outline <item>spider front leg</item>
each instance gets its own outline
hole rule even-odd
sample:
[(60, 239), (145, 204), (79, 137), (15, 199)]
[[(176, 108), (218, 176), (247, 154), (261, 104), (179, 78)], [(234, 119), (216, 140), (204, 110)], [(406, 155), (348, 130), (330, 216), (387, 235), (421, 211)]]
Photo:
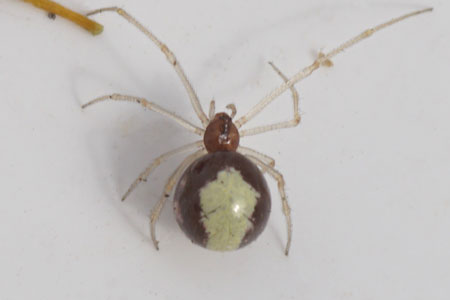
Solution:
[(291, 210), (287, 198), (284, 187), (285, 187), (285, 182), (282, 174), (269, 165), (268, 165), (258, 158), (254, 156), (250, 155), (245, 155), (262, 169), (265, 170), (277, 181), (279, 193), (281, 197), (282, 205), (283, 212), (286, 218), (287, 232), (288, 237), (285, 249), (285, 253), (286, 257), (289, 254), (289, 250), (291, 245), (292, 235), (292, 229)]
[(202, 149), (187, 157), (177, 168), (170, 178), (168, 180), (165, 186), (164, 191), (160, 199), (152, 209), (150, 220), (151, 234), (152, 240), (156, 249), (159, 250), (158, 241), (156, 238), (155, 227), (156, 223), (160, 216), (161, 212), (175, 185), (179, 179), (185, 169), (194, 161), (198, 158), (206, 153), (206, 149)]
[(209, 124), (209, 120), (202, 108), (197, 95), (190, 82), (184, 72), (179, 62), (169, 48), (163, 43), (151, 32), (133, 17), (123, 9), (116, 7), (108, 7), (104, 8), (101, 8), (90, 12), (85, 15), (89, 16), (104, 12), (116, 12), (120, 16), (127, 20), (131, 24), (133, 25), (150, 39), (164, 54), (169, 62), (174, 68), (186, 90), (190, 99), (192, 105), (194, 109), (204, 128)]
[(327, 53), (321, 53), (315, 61), (310, 65), (304, 68), (290, 78), (283, 84), (269, 93), (244, 115), (235, 122), (236, 128), (241, 128), (246, 123), (252, 119), (264, 109), (268, 105), (280, 96), (284, 92), (292, 87), (296, 84), (312, 74), (316, 70), (323, 66), (330, 66), (333, 57), (363, 40), (370, 37), (375, 33), (385, 28), (402, 21), (408, 18), (428, 12), (430, 12), (434, 9), (430, 7), (425, 9), (419, 10), (397, 17), (368, 29), (353, 37)]

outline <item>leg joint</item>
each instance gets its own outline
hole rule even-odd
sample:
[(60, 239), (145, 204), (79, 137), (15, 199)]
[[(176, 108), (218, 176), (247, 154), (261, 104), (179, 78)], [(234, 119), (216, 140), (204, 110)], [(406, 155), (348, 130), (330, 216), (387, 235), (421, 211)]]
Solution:
[(161, 50), (166, 56), (166, 57), (170, 63), (174, 66), (176, 66), (177, 62), (177, 61), (174, 55), (165, 44), (161, 44)]

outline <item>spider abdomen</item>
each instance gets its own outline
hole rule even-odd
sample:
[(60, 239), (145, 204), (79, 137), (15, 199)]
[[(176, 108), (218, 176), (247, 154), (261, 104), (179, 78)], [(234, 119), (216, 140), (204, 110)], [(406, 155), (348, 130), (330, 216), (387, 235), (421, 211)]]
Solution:
[(195, 243), (212, 250), (225, 251), (234, 250), (244, 246), (256, 239), (263, 230), (267, 222), (271, 209), (270, 193), (265, 180), (258, 167), (242, 155), (236, 152), (224, 152), (210, 153), (193, 162), (186, 170), (179, 181), (174, 198), (174, 208), (178, 224), (188, 237)]

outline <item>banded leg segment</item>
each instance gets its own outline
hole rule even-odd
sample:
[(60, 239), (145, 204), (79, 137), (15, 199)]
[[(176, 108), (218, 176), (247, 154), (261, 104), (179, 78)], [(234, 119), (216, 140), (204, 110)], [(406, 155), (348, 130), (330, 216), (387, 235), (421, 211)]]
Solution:
[(121, 101), (133, 102), (142, 105), (143, 107), (161, 114), (165, 116), (170, 118), (185, 128), (194, 133), (198, 135), (203, 136), (204, 132), (204, 129), (198, 127), (189, 122), (175, 114), (169, 111), (154, 103), (150, 102), (145, 99), (140, 97), (118, 94), (110, 94), (112, 95), (107, 95), (96, 98), (87, 103), (81, 106), (83, 109), (94, 104), (108, 100)]
[(202, 149), (187, 157), (177, 168), (168, 180), (164, 189), (164, 191), (160, 199), (153, 208), (151, 213), (150, 222), (150, 227), (152, 240), (156, 249), (159, 251), (158, 240), (156, 239), (155, 228), (156, 223), (160, 216), (161, 212), (175, 185), (179, 179), (185, 169), (193, 162), (198, 158), (206, 153), (206, 149)]
[(131, 24), (133, 25), (155, 43), (158, 48), (163, 52), (169, 62), (174, 68), (186, 90), (190, 99), (192, 105), (194, 109), (204, 128), (208, 125), (209, 121), (207, 117), (202, 108), (197, 95), (190, 82), (182, 69), (180, 64), (171, 50), (163, 43), (151, 32), (133, 17), (123, 9), (116, 7), (108, 7), (104, 8), (101, 8), (90, 12), (85, 15), (89, 16), (104, 12), (116, 12), (120, 16), (127, 20)]

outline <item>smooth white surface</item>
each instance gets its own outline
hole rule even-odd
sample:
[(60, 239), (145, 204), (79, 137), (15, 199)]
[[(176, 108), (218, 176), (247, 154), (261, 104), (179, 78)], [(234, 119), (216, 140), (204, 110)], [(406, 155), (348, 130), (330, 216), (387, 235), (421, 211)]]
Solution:
[[(160, 195), (166, 178), (182, 159), (181, 155), (163, 165), (123, 203), (118, 199), (145, 166), (160, 153), (197, 138), (173, 122), (132, 104), (104, 103), (82, 111), (79, 105), (99, 95), (118, 92), (143, 96), (197, 123), (196, 118), (178, 78), (159, 50), (122, 19), (110, 13), (94, 17), (105, 26), (105, 32), (96, 38), (59, 17), (53, 21), (42, 11), (20, 1), (0, 1), (0, 137), (0, 175), (2, 202), (0, 210), (0, 299), (257, 299), (450, 299), (450, 104), (449, 100), (450, 56), (450, 14), (448, 1), (387, 2), (383, 1), (288, 1), (136, 1), (60, 1), (81, 12), (104, 6), (121, 5), (147, 26), (175, 52), (206, 108), (213, 96), (219, 110), (234, 101), (240, 116), (281, 81), (266, 62), (271, 60), (289, 76), (312, 62), (320, 48), (330, 49), (368, 27), (416, 9), (433, 6), (436, 11), (406, 21), (381, 32), (335, 58), (333, 68), (319, 70), (300, 84), (302, 121), (300, 127), (243, 139), (242, 143), (276, 158), (277, 167), (285, 176), (294, 224), (293, 244), (289, 258), (282, 253), (287, 233), (276, 186), (268, 177), (273, 196), (273, 211), (266, 230), (254, 244), (233, 253), (215, 253), (193, 245), (179, 230), (169, 204), (164, 211), (157, 228), (161, 251), (157, 252), (149, 240), (148, 214)], [(249, 126), (290, 118), (291, 97), (287, 92)]]

